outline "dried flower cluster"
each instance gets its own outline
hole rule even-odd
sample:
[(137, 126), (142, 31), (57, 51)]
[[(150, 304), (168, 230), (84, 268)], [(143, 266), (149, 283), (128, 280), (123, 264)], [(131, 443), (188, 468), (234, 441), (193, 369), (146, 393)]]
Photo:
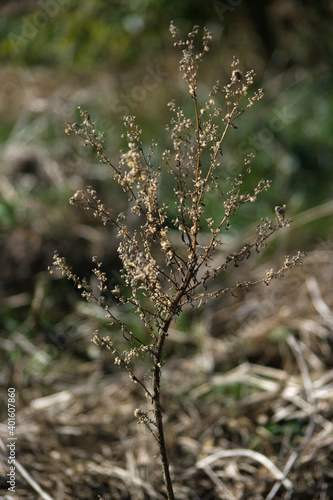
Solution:
[[(201, 50), (196, 54), (194, 41), (200, 31), (197, 26), (190, 32), (186, 41), (180, 41), (176, 27), (171, 23), (170, 31), (182, 53), (180, 68), (193, 103), (193, 115), (189, 116), (173, 101), (168, 104), (172, 117), (167, 129), (171, 138), (171, 148), (164, 151), (161, 160), (155, 158), (157, 145), (155, 140), (146, 151), (142, 141), (142, 133), (133, 116), (125, 116), (124, 121), (126, 132), (127, 150), (121, 152), (119, 164), (115, 164), (106, 156), (103, 133), (97, 132), (87, 112), (81, 109), (82, 124), (67, 124), (66, 133), (81, 136), (86, 144), (95, 147), (100, 161), (109, 167), (114, 180), (127, 196), (131, 212), (137, 219), (135, 230), (129, 225), (126, 215), (104, 205), (93, 188), (77, 191), (69, 202), (92, 212), (104, 224), (114, 228), (118, 238), (118, 252), (122, 263), (121, 282), (110, 288), (108, 277), (97, 257), (93, 257), (94, 269), (99, 285), (100, 296), (96, 296), (86, 280), (82, 280), (72, 273), (64, 258), (55, 253), (53, 267), (58, 269), (80, 289), (83, 297), (89, 301), (94, 301), (105, 310), (108, 320), (130, 341), (128, 351), (120, 352), (115, 346), (117, 336), (101, 339), (95, 331), (93, 342), (105, 347), (114, 354), (116, 364), (123, 365), (129, 372), (131, 379), (141, 384), (154, 405), (154, 420), (150, 419), (142, 410), (135, 410), (138, 421), (146, 424), (157, 440), (160, 450), (168, 498), (173, 498), (172, 488), (164, 442), (162, 416), (159, 397), (163, 346), (172, 320), (186, 305), (228, 292), (232, 292), (242, 287), (247, 289), (259, 283), (269, 284), (274, 278), (281, 277), (286, 270), (300, 262), (301, 254), (287, 258), (279, 271), (269, 270), (261, 280), (238, 283), (229, 289), (221, 286), (212, 292), (208, 288), (210, 280), (217, 278), (231, 263), (237, 267), (254, 249), (257, 253), (264, 247), (268, 238), (279, 229), (289, 225), (289, 221), (285, 218), (285, 207), (275, 207), (276, 220), (265, 219), (258, 225), (256, 238), (212, 267), (212, 257), (223, 241), (221, 230), (229, 228), (231, 219), (243, 204), (255, 202), (259, 194), (269, 188), (271, 182), (263, 178), (251, 193), (244, 191), (244, 180), (251, 172), (252, 155), (246, 156), (242, 171), (234, 178), (229, 178), (229, 187), (219, 185), (218, 173), (222, 168), (222, 144), (229, 128), (237, 128), (235, 122), (243, 112), (263, 97), (262, 88), (248, 96), (249, 86), (253, 83), (254, 71), (249, 71), (243, 76), (236, 58), (232, 62), (230, 82), (224, 86), (216, 81), (206, 103), (199, 105), (198, 94), (198, 70), (213, 38), (208, 31), (204, 31)], [(149, 344), (144, 343), (130, 327), (120, 319), (117, 312), (132, 306), (152, 339)], [(132, 360), (146, 352), (152, 357), (152, 383), (150, 387), (134, 375)], [(163, 175), (168, 174), (172, 180), (177, 215), (171, 220), (167, 204), (161, 199), (160, 190), (162, 168), (164, 164)], [(214, 219), (206, 215), (206, 201), (213, 191), (219, 208)], [(179, 244), (175, 245), (169, 235), (171, 230), (179, 233)], [(224, 105), (219, 108), (217, 101), (222, 98)], [(205, 237), (198, 237), (203, 232)]]

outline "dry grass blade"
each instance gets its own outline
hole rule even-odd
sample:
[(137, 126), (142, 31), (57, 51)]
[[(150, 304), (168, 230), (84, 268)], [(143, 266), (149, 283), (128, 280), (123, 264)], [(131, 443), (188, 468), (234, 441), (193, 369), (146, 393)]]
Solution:
[(218, 460), (223, 459), (234, 457), (246, 457), (251, 459), (261, 464), (269, 470), (276, 479), (280, 480), (287, 490), (291, 489), (293, 486), (290, 480), (284, 477), (284, 475), (275, 465), (272, 461), (265, 456), (260, 453), (247, 449), (234, 449), (232, 450), (221, 450), (203, 459), (196, 463), (195, 468), (189, 470), (186, 474), (193, 473), (195, 469), (203, 468), (212, 464)]
[[(54, 500), (54, 498), (52, 497), (44, 491), (43, 490), (40, 486), (31, 476), (25, 468), (21, 464), (18, 460), (15, 460), (15, 466), (16, 468), (19, 473), (33, 489), (44, 500)], [(6, 458), (7, 456), (7, 452), (6, 447), (1, 438), (0, 439), (0, 448)]]
[(136, 487), (141, 489), (151, 496), (152, 499), (161, 500), (165, 500), (165, 496), (164, 496), (159, 493), (148, 483), (128, 470), (115, 466), (110, 462), (105, 461), (102, 466), (97, 464), (93, 462), (87, 462), (87, 468), (88, 472), (92, 473), (96, 473), (105, 475), (109, 477), (117, 477), (123, 480), (128, 486), (130, 490), (133, 485)]
[(216, 486), (216, 490), (220, 493), (219, 498), (222, 500), (237, 500), (237, 499), (232, 493), (222, 482), (218, 477), (216, 473), (212, 470), (212, 468), (207, 465), (205, 465), (201, 467)]
[(309, 291), (313, 304), (315, 308), (322, 317), (327, 325), (332, 329), (333, 327), (333, 314), (331, 310), (325, 302), (322, 297), (318, 283), (314, 276), (308, 276), (306, 280), (307, 287)]

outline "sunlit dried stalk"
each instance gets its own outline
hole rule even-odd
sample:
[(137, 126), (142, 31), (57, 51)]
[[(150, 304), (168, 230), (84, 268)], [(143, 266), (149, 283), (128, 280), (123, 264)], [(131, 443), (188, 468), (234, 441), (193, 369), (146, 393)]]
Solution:
[[(106, 207), (92, 187), (75, 192), (69, 202), (92, 212), (104, 224), (114, 228), (118, 237), (118, 253), (122, 264), (121, 281), (113, 287), (109, 286), (110, 280), (97, 257), (93, 257), (94, 273), (98, 281), (100, 294), (94, 293), (88, 282), (73, 273), (64, 258), (55, 253), (51, 271), (58, 269), (79, 288), (84, 299), (95, 302), (104, 310), (110, 324), (110, 335), (101, 339), (96, 331), (93, 340), (96, 344), (109, 349), (115, 358), (115, 363), (124, 367), (128, 371), (132, 381), (141, 385), (153, 405), (153, 419), (141, 409), (135, 409), (135, 417), (149, 429), (158, 444), (168, 499), (175, 499), (165, 443), (160, 394), (163, 349), (172, 321), (188, 303), (192, 305), (240, 288), (249, 288), (260, 283), (268, 284), (301, 261), (301, 252), (293, 257), (287, 256), (281, 268), (267, 271), (265, 276), (256, 281), (235, 282), (233, 286), (209, 290), (209, 283), (233, 264), (236, 268), (254, 249), (258, 254), (270, 236), (290, 223), (285, 217), (285, 206), (275, 208), (275, 220), (266, 218), (258, 225), (256, 238), (222, 260), (218, 265), (212, 266), (212, 257), (223, 242), (221, 231), (230, 227), (230, 221), (242, 205), (256, 202), (258, 195), (269, 188), (271, 182), (263, 178), (250, 194), (243, 189), (244, 178), (250, 174), (253, 155), (245, 156), (243, 171), (234, 178), (228, 178), (228, 185), (221, 187), (217, 174), (221, 169), (222, 144), (229, 128), (237, 128), (235, 124), (241, 114), (263, 97), (262, 88), (248, 97), (248, 88), (253, 82), (254, 72), (241, 73), (238, 59), (233, 59), (231, 78), (227, 85), (215, 84), (206, 103), (201, 107), (197, 96), (198, 70), (213, 36), (204, 29), (202, 50), (196, 53), (194, 45), (199, 29), (195, 26), (185, 42), (179, 39), (177, 29), (171, 23), (170, 31), (182, 53), (180, 69), (187, 84), (194, 111), (192, 117), (187, 117), (182, 109), (173, 101), (168, 104), (173, 117), (167, 128), (171, 137), (171, 149), (163, 152), (161, 162), (155, 159), (156, 141), (146, 151), (141, 138), (142, 133), (133, 116), (126, 116), (124, 120), (128, 150), (121, 152), (119, 164), (113, 163), (105, 152), (103, 133), (97, 131), (87, 112), (80, 109), (83, 124), (67, 124), (66, 133), (81, 136), (86, 144), (94, 147), (101, 162), (110, 168), (114, 180), (127, 195), (131, 213), (137, 216), (137, 229), (131, 230), (126, 216)], [(163, 174), (172, 178), (177, 215), (170, 222), (168, 207), (160, 195), (161, 176), (163, 163)], [(150, 336), (150, 343), (143, 341), (117, 313), (132, 306)], [(142, 354), (148, 354), (152, 359), (152, 383), (137, 376), (132, 362)], [(216, 219), (207, 216), (206, 195), (215, 192), (220, 207)], [(122, 353), (116, 345), (119, 332), (129, 341), (129, 349)], [(177, 246), (170, 241), (169, 234), (171, 229), (179, 232), (182, 244)], [(206, 234), (205, 246), (199, 245), (199, 233)], [(217, 99), (222, 95), (225, 101), (224, 108), (217, 107)]]

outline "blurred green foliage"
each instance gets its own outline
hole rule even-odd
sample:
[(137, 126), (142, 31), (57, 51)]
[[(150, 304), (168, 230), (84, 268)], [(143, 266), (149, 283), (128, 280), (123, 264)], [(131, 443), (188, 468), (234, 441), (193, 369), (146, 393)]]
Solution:
[(211, 2), (182, 2), (159, 0), (130, 0), (109, 2), (105, 0), (45, 0), (38, 3), (37, 7), (29, 9), (25, 12), (18, 12), (0, 24), (0, 33), (2, 40), (0, 44), (0, 53), (2, 57), (17, 63), (32, 64), (55, 65), (86, 68), (92, 67), (104, 67), (134, 63), (143, 56), (166, 47), (160, 29), (167, 30), (170, 20), (175, 16), (189, 27), (191, 18), (200, 20), (201, 16), (208, 17), (212, 7)]
[[(64, 122), (77, 119), (77, 104), (89, 110), (97, 129), (105, 131), (108, 155), (117, 162), (121, 141), (123, 114), (136, 114), (147, 148), (153, 138), (159, 142), (159, 155), (170, 143), (164, 127), (170, 118), (166, 104), (173, 97), (184, 106), (189, 117), (193, 117), (192, 103), (186, 96), (186, 87), (178, 70), (179, 51), (173, 47), (168, 28), (172, 19), (184, 34), (195, 24), (206, 25), (213, 31), (214, 43), (203, 68), (199, 95), (203, 104), (217, 78), (224, 84), (229, 80), (232, 55), (239, 55), (244, 71), (254, 68), (257, 73), (255, 85), (264, 87), (266, 98), (239, 119), (237, 130), (230, 130), (223, 148), (222, 167), (219, 182), (224, 188), (227, 176), (236, 176), (246, 153), (256, 153), (252, 173), (246, 186), (249, 190), (263, 177), (273, 179), (272, 189), (256, 203), (239, 212), (235, 229), (244, 229), (266, 216), (273, 216), (275, 204), (287, 203), (287, 217), (325, 202), (332, 197), (333, 171), (332, 167), (333, 143), (331, 131), (333, 111), (331, 56), (333, 52), (332, 30), (326, 6), (321, 2), (314, 4), (310, 2), (288, 6), (288, 1), (248, 2), (137, 0), (116, 1), (96, 0), (43, 0), (37, 3), (29, 2), (6, 3), (6, 10), (0, 18), (0, 57), (4, 70), (11, 69), (10, 80), (3, 79), (0, 137), (3, 150), (23, 150), (20, 160), (4, 159), (1, 170), (11, 189), (4, 187), (0, 193), (1, 234), (8, 235), (1, 258), (4, 268), (3, 287), (11, 293), (35, 289), (36, 273), (45, 272), (55, 248), (66, 255), (77, 273), (90, 274), (90, 257), (97, 252), (110, 269), (119, 267), (110, 236), (101, 228), (98, 237), (95, 222), (68, 205), (68, 199), (74, 190), (87, 184), (95, 185), (106, 205), (122, 202), (113, 187), (105, 167), (97, 163), (93, 153), (83, 147), (78, 138), (67, 138), (64, 133)], [(288, 238), (288, 249), (303, 248), (328, 235), (332, 228), (326, 216), (300, 229), (296, 239)], [(47, 178), (43, 175), (45, 158), (53, 159), (62, 170), (62, 177)], [(74, 296), (70, 284), (57, 285), (64, 309)], [(170, 207), (170, 220), (173, 216), (172, 191), (164, 176), (161, 191)], [(207, 204), (213, 218), (219, 205), (213, 197)], [(48, 326), (52, 323), (52, 307), (48, 306), (43, 323)], [(16, 329), (7, 319), (5, 330)], [(28, 256), (25, 267), (19, 264), (23, 256)], [(151, 85), (150, 91), (144, 86), (147, 76)], [(43, 154), (34, 158), (34, 148)]]
[[(29, 5), (12, 10), (0, 21), (0, 59), (8, 64), (48, 67), (53, 70), (58, 67), (60, 72), (78, 72), (83, 79), (94, 73), (96, 79), (105, 71), (111, 71), (118, 80), (119, 104), (101, 103), (96, 122), (111, 118), (118, 128), (122, 116), (126, 111), (126, 98), (130, 98), (133, 87), (137, 86), (136, 76), (132, 76), (127, 84), (120, 76), (122, 72), (135, 71), (148, 61), (161, 61), (169, 56), (172, 44), (167, 29), (172, 18), (184, 32), (195, 23), (205, 24), (212, 29), (215, 37), (215, 47), (202, 79), (209, 86), (228, 72), (233, 51), (244, 59), (244, 69), (253, 65), (259, 74), (257, 83), (264, 86), (267, 98), (248, 118), (243, 119), (235, 138), (229, 145), (233, 150), (232, 163), (240, 160), (235, 156), (251, 150), (257, 155), (256, 166), (257, 177), (276, 177), (271, 204), (292, 200), (292, 212), (298, 211), (320, 203), (331, 196), (332, 170), (332, 140), (330, 134), (332, 123), (332, 97), (330, 91), (333, 79), (329, 56), (333, 51), (333, 44), (329, 35), (332, 30), (325, 16), (325, 7), (319, 3), (316, 7), (307, 2), (299, 8), (304, 19), (301, 24), (296, 6), (285, 12), (279, 10), (276, 1), (266, 2), (264, 7), (257, 2), (184, 2), (151, 0), (107, 1), (44, 0), (33, 6)], [(166, 143), (162, 119), (167, 113), (161, 109), (158, 114), (153, 106), (147, 114), (147, 99), (136, 102), (127, 111), (139, 115), (147, 137), (154, 131), (162, 146)], [(165, 108), (169, 95), (168, 88), (177, 72), (175, 67), (162, 83), (166, 88), (165, 95), (159, 94), (159, 107)], [(259, 20), (266, 22), (267, 26), (259, 26)], [(316, 29), (320, 24), (322, 28), (320, 32)]]

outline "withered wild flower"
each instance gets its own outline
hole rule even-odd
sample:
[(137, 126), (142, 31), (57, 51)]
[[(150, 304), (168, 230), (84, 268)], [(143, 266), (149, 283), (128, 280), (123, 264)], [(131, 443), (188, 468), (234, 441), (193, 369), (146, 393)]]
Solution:
[[(230, 82), (223, 86), (217, 81), (202, 108), (198, 99), (198, 71), (212, 40), (212, 34), (204, 28), (201, 51), (196, 52), (194, 42), (199, 32), (198, 26), (194, 27), (184, 42), (180, 39), (176, 27), (171, 23), (170, 31), (177, 47), (181, 49), (180, 68), (193, 104), (193, 116), (188, 117), (174, 100), (168, 104), (172, 117), (170, 123), (166, 128), (171, 138), (171, 148), (164, 151), (160, 159), (155, 158), (157, 147), (156, 141), (146, 150), (142, 141), (142, 133), (133, 116), (124, 116), (128, 149), (120, 154), (120, 161), (116, 164), (107, 156), (103, 133), (97, 132), (88, 112), (80, 109), (82, 124), (67, 124), (66, 133), (81, 136), (86, 144), (94, 147), (100, 161), (110, 169), (113, 179), (127, 196), (130, 212), (137, 217), (137, 229), (131, 229), (125, 213), (117, 213), (116, 207), (108, 208), (92, 187), (77, 191), (70, 199), (70, 203), (91, 211), (93, 215), (117, 234), (119, 256), (122, 263), (121, 282), (113, 287), (97, 256), (92, 257), (100, 295), (94, 293), (88, 282), (74, 274), (64, 258), (55, 253), (50, 272), (57, 268), (80, 290), (83, 298), (96, 303), (104, 310), (110, 324), (114, 325), (111, 335), (100, 339), (98, 332), (94, 332), (93, 343), (111, 350), (116, 362), (127, 370), (132, 381), (140, 385), (151, 400), (153, 407), (152, 418), (143, 409), (136, 409), (134, 414), (138, 421), (145, 424), (157, 442), (168, 500), (174, 499), (174, 495), (165, 441), (160, 397), (163, 349), (172, 321), (187, 304), (203, 303), (209, 299), (242, 288), (248, 289), (260, 283), (269, 285), (273, 279), (283, 276), (284, 272), (301, 261), (301, 252), (292, 257), (287, 256), (281, 268), (277, 270), (270, 269), (260, 280), (239, 282), (228, 288), (221, 286), (211, 290), (210, 282), (221, 275), (231, 264), (237, 266), (254, 250), (259, 253), (270, 236), (291, 222), (285, 218), (285, 206), (275, 208), (275, 219), (264, 218), (257, 227), (257, 236), (213, 267), (212, 257), (223, 242), (222, 230), (230, 228), (231, 220), (243, 204), (256, 202), (258, 195), (270, 187), (270, 181), (262, 178), (252, 192), (246, 192), (243, 186), (245, 177), (250, 175), (253, 155), (245, 156), (243, 170), (234, 178), (228, 178), (229, 185), (221, 187), (217, 174), (222, 168), (222, 144), (229, 128), (236, 128), (236, 122), (243, 113), (263, 97), (262, 88), (248, 96), (249, 88), (253, 83), (254, 71), (240, 72), (238, 58), (233, 58)], [(131, 306), (149, 334), (150, 342), (143, 341), (116, 312)], [(160, 198), (161, 170), (171, 178), (173, 185), (173, 201), (178, 213), (170, 222), (167, 202)], [(135, 358), (146, 353), (151, 357), (151, 377), (139, 378), (135, 372)], [(214, 219), (207, 215), (205, 202), (208, 194), (213, 192), (220, 201), (221, 208)], [(120, 335), (128, 339), (128, 350), (121, 352), (117, 344)], [(175, 246), (170, 237), (170, 230), (179, 232), (181, 244)], [(224, 107), (217, 106), (217, 97), (224, 98)], [(205, 234), (205, 246), (199, 243), (201, 233)], [(116, 301), (117, 309), (109, 306)]]

